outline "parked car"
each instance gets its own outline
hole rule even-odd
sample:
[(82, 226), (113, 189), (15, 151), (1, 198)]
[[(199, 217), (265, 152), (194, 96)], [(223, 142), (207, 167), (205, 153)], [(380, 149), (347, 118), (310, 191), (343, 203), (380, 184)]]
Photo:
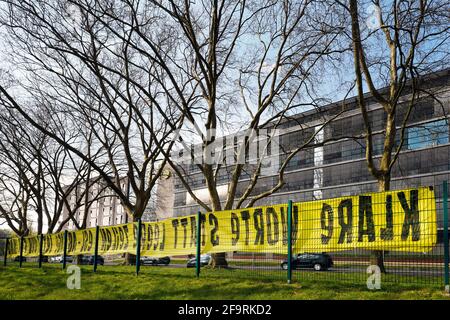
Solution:
[[(16, 262), (20, 262), (21, 258), (20, 260), (20, 256), (16, 256), (14, 260)], [(26, 258), (22, 256), (22, 262), (26, 262)]]
[(142, 257), (140, 261), (140, 264), (143, 265), (169, 265), (171, 260), (170, 261), (170, 257), (163, 257), (159, 258), (149, 257)]
[[(200, 256), (200, 267), (208, 265), (211, 263), (212, 259), (211, 255), (207, 254), (205, 254)], [(187, 265), (188, 268), (192, 267), (196, 267), (196, 257), (195, 257), (188, 260)]]
[(49, 257), (47, 256), (42, 256), (41, 261), (41, 262), (46, 263), (50, 262), (49, 261)]
[[(72, 256), (66, 256), (66, 263), (73, 263), (74, 260)], [(63, 263), (63, 255), (62, 257), (61, 255), (60, 260), (60, 261), (58, 262)]]
[[(83, 255), (81, 258), (80, 264), (85, 265), (93, 265), (94, 263), (94, 255)], [(104, 265), (104, 258), (101, 256), (97, 255), (97, 264), (100, 265)]]
[(62, 260), (62, 256), (52, 256), (49, 261), (51, 262), (49, 263), (60, 263)]
[[(305, 268), (312, 268), (317, 271), (326, 270), (332, 266), (333, 266), (333, 262), (331, 257), (327, 254), (321, 253), (306, 253), (298, 255), (292, 259), (292, 269)], [(287, 259), (281, 263), (281, 269), (288, 270), (288, 264)]]

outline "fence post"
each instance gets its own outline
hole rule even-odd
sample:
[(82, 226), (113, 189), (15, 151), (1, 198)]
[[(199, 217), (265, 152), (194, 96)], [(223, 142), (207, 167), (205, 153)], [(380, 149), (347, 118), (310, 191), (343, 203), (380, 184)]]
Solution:
[(288, 249), (287, 256), (288, 254), (287, 261), (287, 266), (288, 264), (287, 273), (287, 283), (291, 285), (292, 275), (292, 200), (288, 200), (287, 221), (287, 251)]
[(136, 275), (138, 275), (140, 270), (140, 257), (141, 231), (141, 227), (142, 221), (141, 223), (141, 218), (139, 218), (138, 221), (137, 240), (136, 238), (137, 243), (136, 252)]
[(199, 278), (200, 272), (200, 263), (201, 243), (201, 212), (199, 211), (197, 215), (197, 226), (196, 249), (196, 277)]
[(93, 270), (95, 273), (97, 269), (98, 257), (98, 252), (99, 234), (99, 227), (97, 224), (96, 228), (95, 241), (94, 258), (94, 265)]
[(66, 263), (67, 249), (67, 242), (68, 232), (66, 229), (64, 232), (64, 236), (63, 253), (63, 267), (62, 265), (63, 271), (66, 267)]
[(38, 265), (40, 269), (42, 266), (43, 249), (43, 234), (40, 234), (39, 251), (39, 258)]
[(4, 257), (4, 265), (6, 268), (7, 262), (7, 255), (9, 242), (9, 238), (6, 238), (5, 248)]
[(444, 218), (443, 225), (443, 231), (444, 253), (444, 277), (445, 291), (450, 293), (449, 272), (449, 250), (448, 227), (448, 182), (444, 180), (443, 185), (443, 214)]
[(21, 236), (20, 241), (20, 252), (19, 261), (19, 265), (20, 269), (22, 267), (23, 253), (23, 243), (24, 239), (23, 236)]

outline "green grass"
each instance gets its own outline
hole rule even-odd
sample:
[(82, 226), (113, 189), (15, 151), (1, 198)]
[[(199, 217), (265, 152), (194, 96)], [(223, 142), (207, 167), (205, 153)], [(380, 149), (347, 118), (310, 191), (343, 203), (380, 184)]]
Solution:
[(94, 274), (91, 266), (81, 266), (81, 290), (69, 290), (66, 286), (68, 274), (58, 265), (45, 264), (42, 269), (38, 269), (35, 264), (27, 263), (21, 269), (15, 264), (0, 268), (0, 299), (160, 299), (449, 299), (440, 285), (416, 284), (382, 282), (382, 289), (375, 291), (368, 290), (361, 274), (346, 274), (334, 279), (328, 273), (296, 273), (294, 283), (290, 285), (286, 284), (283, 272), (266, 272), (258, 274), (249, 270), (215, 270), (204, 268), (200, 278), (195, 279), (195, 269), (158, 267), (143, 267), (140, 276), (134, 276), (134, 266), (99, 266), (98, 272)]

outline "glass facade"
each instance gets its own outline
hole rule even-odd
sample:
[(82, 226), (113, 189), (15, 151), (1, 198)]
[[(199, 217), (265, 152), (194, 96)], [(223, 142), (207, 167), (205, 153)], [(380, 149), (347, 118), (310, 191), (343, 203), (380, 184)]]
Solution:
[(444, 120), (442, 120), (426, 123), (408, 128), (407, 133), (407, 139), (408, 149), (414, 150), (428, 147), (438, 145), (445, 144), (449, 142), (449, 131), (448, 122), (445, 118)]
[[(258, 201), (255, 205), (285, 202), (290, 199), (296, 201), (309, 201), (317, 198), (317, 191), (325, 198), (378, 191), (378, 184), (368, 169), (365, 157), (366, 145), (364, 136), (365, 129), (362, 117), (354, 104), (338, 119), (325, 126), (323, 137), (324, 141), (333, 140), (320, 147), (315, 147), (299, 151), (286, 165), (284, 177), (285, 184), (274, 194)], [(400, 155), (392, 170), (391, 188), (404, 188), (417, 186), (435, 185), (450, 177), (450, 156), (449, 125), (446, 115), (450, 107), (439, 105), (428, 100), (422, 100), (414, 107), (406, 126), (403, 143)], [(320, 121), (323, 114), (310, 115), (283, 123), (283, 128), (290, 130), (282, 135), (280, 141), (280, 165), (286, 160), (290, 151), (302, 145), (314, 132), (315, 128), (322, 125)], [(369, 117), (372, 128), (374, 161), (377, 165), (384, 148), (384, 129), (387, 115), (381, 106), (370, 105)], [(178, 216), (193, 213), (202, 208), (196, 205), (186, 206), (186, 192), (180, 183), (175, 184), (175, 211)], [(255, 195), (268, 190), (278, 183), (278, 175), (260, 178), (251, 195)], [(238, 187), (237, 198), (246, 190), (253, 168), (243, 171)], [(188, 180), (193, 189), (201, 189), (205, 187), (202, 175), (197, 173), (189, 175)], [(397, 124), (401, 125), (409, 106), (408, 102), (398, 106), (396, 118)], [(227, 184), (229, 177), (229, 168), (220, 173), (219, 185)], [(397, 128), (394, 152), (401, 143), (401, 129)], [(328, 114), (333, 114), (332, 109), (327, 109)]]

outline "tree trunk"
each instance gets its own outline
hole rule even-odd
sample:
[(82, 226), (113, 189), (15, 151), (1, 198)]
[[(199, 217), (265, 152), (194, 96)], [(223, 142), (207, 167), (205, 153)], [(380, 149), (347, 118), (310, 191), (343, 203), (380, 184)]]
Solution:
[(228, 266), (228, 264), (226, 258), (226, 253), (222, 252), (220, 253), (218, 253), (212, 254), (212, 268), (218, 267), (221, 268), (227, 268)]
[[(226, 253), (224, 252), (219, 252), (221, 253), (216, 253), (211, 255), (212, 257), (212, 262), (211, 267), (214, 268), (218, 267), (227, 268), (228, 264), (226, 258)], [(220, 200), (217, 193), (217, 189), (216, 191), (215, 189), (214, 194), (218, 196), (213, 196), (213, 193), (210, 193), (212, 201), (214, 211), (220, 211), (221, 209), (221, 205)]]
[(80, 255), (76, 255), (76, 263), (77, 265), (81, 265), (81, 260), (83, 256), (82, 254), (78, 254)]
[(380, 272), (385, 274), (387, 273), (384, 262), (384, 254), (387, 252), (380, 250), (374, 250), (376, 251), (372, 251), (370, 262), (372, 265), (376, 265), (380, 268)]
[(135, 254), (127, 253), (125, 254), (125, 258), (123, 264), (124, 265), (136, 265), (136, 256)]
[[(129, 253), (125, 253), (125, 255), (123, 265), (136, 265), (136, 254)], [(134, 214), (133, 216), (133, 223), (135, 223), (139, 220), (138, 219)]]
[[(387, 252), (382, 250), (374, 250), (376, 251), (372, 251), (370, 262), (372, 265), (377, 265), (380, 269), (381, 273), (387, 274), (385, 273), (387, 273), (384, 261), (384, 255), (388, 253)], [(384, 192), (389, 190), (390, 188), (390, 174), (388, 174), (381, 177), (378, 181), (378, 188), (379, 192)]]

